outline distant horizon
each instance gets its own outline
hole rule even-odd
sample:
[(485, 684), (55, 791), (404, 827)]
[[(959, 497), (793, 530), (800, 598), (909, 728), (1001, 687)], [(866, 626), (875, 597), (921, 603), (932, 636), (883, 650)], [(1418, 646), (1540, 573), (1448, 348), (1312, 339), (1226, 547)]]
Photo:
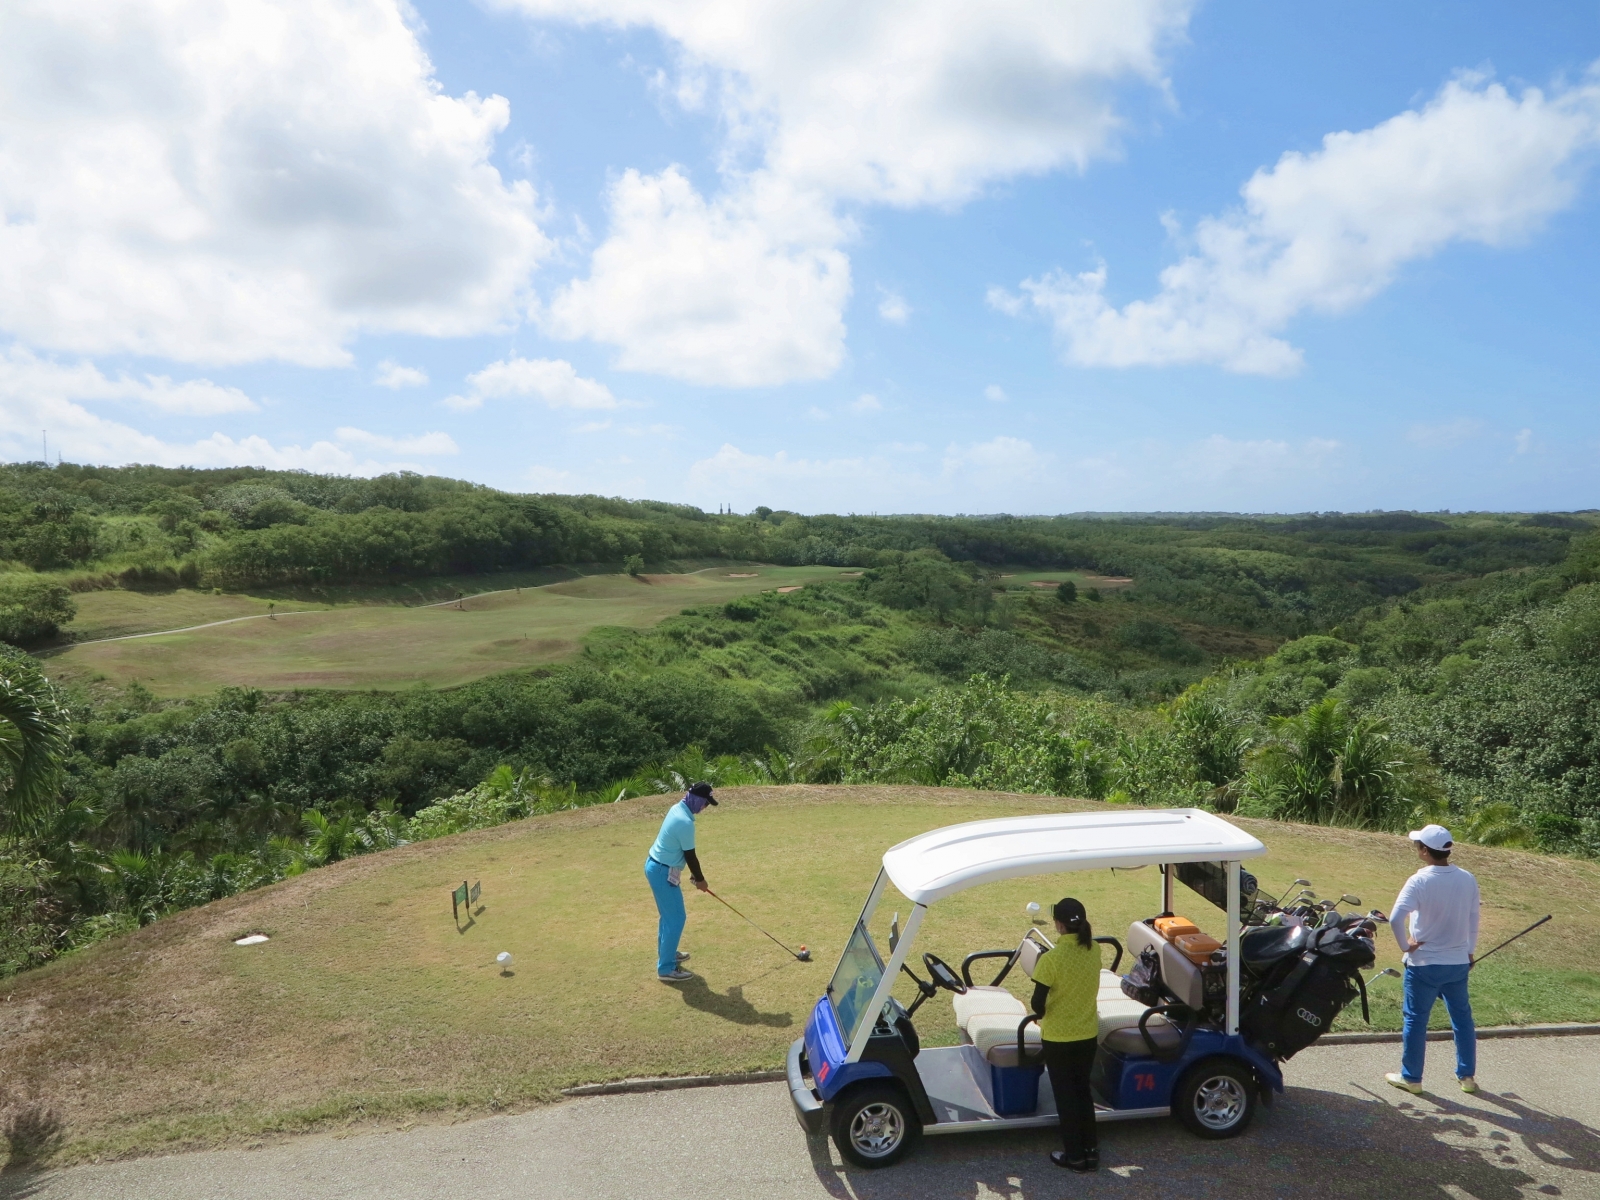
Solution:
[[(1258, 520), (1277, 519), (1316, 519), (1340, 517), (1379, 517), (1388, 515), (1473, 517), (1548, 516), (1578, 517), (1588, 514), (1600, 515), (1600, 508), (1568, 509), (1469, 509), (1465, 510), (1388, 508), (1288, 511), (1168, 510), (1089, 510), (1065, 512), (1027, 511), (974, 512), (950, 511), (865, 512), (850, 510), (801, 510), (758, 504), (746, 510), (721, 512), (690, 503), (646, 495), (630, 496), (592, 492), (530, 491), (503, 488), (463, 476), (428, 471), (411, 473), (481, 486), (512, 495), (598, 498), (633, 503), (671, 504), (696, 509), (707, 515), (753, 517), (761, 507), (772, 513), (792, 513), (806, 518), (827, 516), (892, 520), (926, 519), (1017, 520), (1081, 519), (1093, 520), (1201, 518)], [(350, 479), (370, 477), (301, 468), (277, 468), (248, 463), (219, 467), (139, 463), (105, 464), (20, 459), (5, 461), (3, 465), (54, 470), (65, 465), (83, 470), (155, 469), (205, 471), (245, 470)]]

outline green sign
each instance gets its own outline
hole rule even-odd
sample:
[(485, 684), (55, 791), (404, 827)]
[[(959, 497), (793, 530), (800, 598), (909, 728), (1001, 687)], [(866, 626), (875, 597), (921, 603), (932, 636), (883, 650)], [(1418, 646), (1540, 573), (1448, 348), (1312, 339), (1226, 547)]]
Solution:
[(469, 900), (470, 905), (476, 905), (480, 899), (481, 893), (481, 881), (472, 884)]
[(461, 885), (452, 892), (453, 915), (459, 923), (459, 909), (464, 906), (470, 909), (468, 884), (464, 880)]

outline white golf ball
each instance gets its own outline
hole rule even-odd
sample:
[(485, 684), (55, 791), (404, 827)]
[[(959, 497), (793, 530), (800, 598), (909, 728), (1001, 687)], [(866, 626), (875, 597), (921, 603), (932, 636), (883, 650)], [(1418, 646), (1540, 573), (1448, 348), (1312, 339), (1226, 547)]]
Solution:
[(501, 951), (496, 957), (496, 961), (503, 969), (509, 967), (512, 961), (512, 955), (508, 952)]

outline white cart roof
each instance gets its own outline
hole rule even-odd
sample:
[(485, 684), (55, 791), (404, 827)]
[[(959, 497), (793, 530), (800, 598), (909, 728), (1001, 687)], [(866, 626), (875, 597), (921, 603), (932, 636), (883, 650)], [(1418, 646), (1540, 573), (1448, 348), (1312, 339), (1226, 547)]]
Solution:
[(925, 905), (976, 885), (1012, 878), (1089, 869), (1203, 861), (1243, 860), (1266, 853), (1263, 843), (1214, 814), (1196, 809), (1120, 809), (985, 820), (950, 826), (925, 833), (892, 847), (883, 855), (883, 865), (894, 885), (912, 902)]

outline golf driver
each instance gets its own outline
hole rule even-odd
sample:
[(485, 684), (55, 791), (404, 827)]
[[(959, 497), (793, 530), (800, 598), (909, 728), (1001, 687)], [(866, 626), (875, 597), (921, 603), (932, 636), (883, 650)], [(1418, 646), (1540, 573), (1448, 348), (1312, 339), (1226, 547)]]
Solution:
[(708, 888), (706, 892), (748, 923), (754, 928), (783, 949), (798, 961), (805, 962), (811, 961), (811, 955), (809, 949), (803, 944), (798, 952), (792, 950), (737, 909)]
[(1489, 956), (1530, 932), (1548, 922), (1552, 919), (1553, 914), (1546, 916), (1483, 954), (1476, 957), (1472, 965), (1475, 966)]

